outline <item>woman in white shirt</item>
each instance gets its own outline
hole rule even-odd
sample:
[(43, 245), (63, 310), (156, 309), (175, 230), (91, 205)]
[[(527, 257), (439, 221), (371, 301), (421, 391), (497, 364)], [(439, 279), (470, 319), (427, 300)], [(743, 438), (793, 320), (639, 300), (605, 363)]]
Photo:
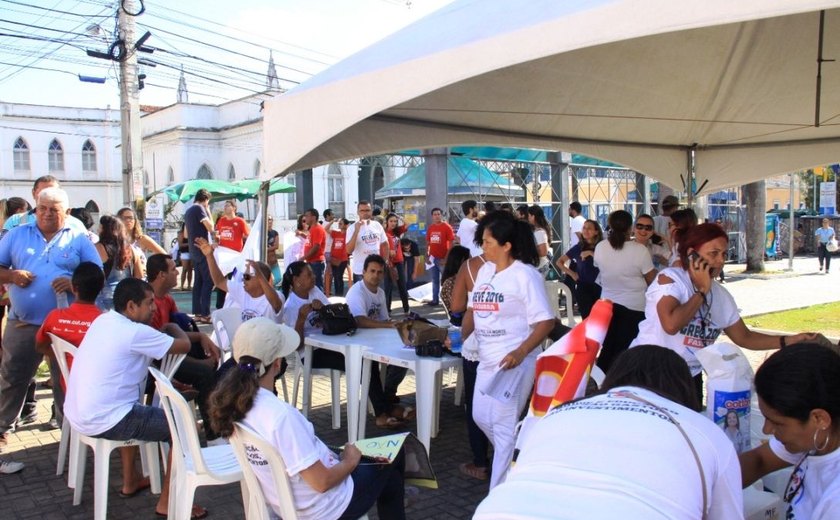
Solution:
[[(295, 329), (300, 339), (299, 347), (302, 351), (305, 336), (320, 331), (322, 326), (317, 312), (325, 305), (329, 305), (329, 301), (322, 291), (315, 285), (315, 275), (308, 263), (303, 261), (296, 261), (289, 264), (283, 276), (281, 284), (281, 291), (286, 300), (282, 310), (282, 322)], [(340, 353), (322, 349), (313, 349), (313, 368), (329, 368), (344, 371), (344, 357)]]
[(543, 209), (539, 206), (535, 204), (527, 207), (527, 217), (528, 221), (533, 227), (533, 233), (539, 258), (539, 262), (537, 267), (540, 273), (545, 274), (550, 267), (550, 262), (548, 257), (551, 237), (551, 230), (544, 213)]
[(787, 509), (785, 517), (798, 520), (823, 520), (836, 519), (840, 513), (840, 420), (840, 356), (834, 351), (820, 346), (803, 344), (784, 348), (770, 356), (755, 373), (755, 385), (759, 406), (765, 420), (763, 433), (772, 435), (769, 442), (739, 456), (744, 487), (761, 477), (779, 469), (795, 465), (783, 496)]
[(645, 317), (645, 292), (656, 274), (650, 255), (646, 247), (630, 240), (630, 229), (633, 223), (632, 216), (627, 211), (619, 210), (609, 214), (608, 222), (610, 230), (607, 240), (601, 242), (595, 247), (594, 264), (600, 271), (598, 282), (602, 289), (601, 298), (613, 301), (613, 315), (597, 363), (603, 371), (607, 372), (616, 356), (628, 348), (632, 340), (638, 333), (639, 324)]
[(634, 241), (645, 246), (648, 250), (651, 256), (654, 266), (658, 270), (667, 267), (671, 253), (669, 242), (655, 231), (655, 226), (653, 218), (649, 215), (645, 214), (641, 214), (636, 218), (636, 222), (634, 228)]
[[(404, 520), (404, 456), (402, 450), (392, 463), (360, 463), (362, 454), (354, 444), (346, 443), (340, 456), (330, 450), (314, 433), (314, 427), (296, 408), (274, 396), (275, 377), (280, 373), (282, 359), (298, 348), (299, 335), (291, 328), (259, 316), (242, 324), (237, 331), (233, 343), (237, 365), (226, 372), (209, 398), (211, 423), (225, 437), (231, 436), (235, 422), (240, 422), (272, 445), (284, 461), (294, 500), (294, 506), (300, 519), (321, 520), (356, 519), (363, 515), (376, 503), (379, 518)], [(258, 450), (250, 450), (248, 456), (268, 505), (276, 515), (280, 513), (279, 494), (267, 463)]]
[(520, 414), (528, 400), (534, 377), (537, 349), (554, 327), (554, 319), (544, 286), (543, 278), (535, 268), (538, 257), (530, 225), (503, 211), (499, 211), (485, 216), (482, 244), (486, 264), (480, 269), (470, 296), (462, 328), (462, 337), (467, 338), (473, 333), (478, 344), (479, 361), (473, 405), (473, 418), (494, 446), (490, 486), (494, 486), (501, 482), (510, 463), (514, 446), (514, 430)]
[(492, 491), (479, 506), (474, 517), (478, 520), (505, 518), (542, 518), (565, 519), (608, 518), (646, 519), (654, 518), (735, 520), (744, 518), (737, 455), (720, 428), (696, 411), (698, 406), (691, 387), (691, 379), (684, 361), (666, 349), (649, 345), (625, 352), (618, 357), (597, 395), (557, 406), (533, 425), (521, 442), (517, 460), (507, 480)]
[(678, 249), (681, 267), (671, 267), (661, 271), (646, 293), (646, 318), (639, 326), (637, 336), (632, 345), (656, 344), (675, 350), (688, 364), (695, 381), (698, 396), (702, 396), (702, 368), (695, 355), (696, 350), (703, 348), (715, 342), (722, 331), (735, 345), (752, 350), (766, 350), (780, 348), (786, 345), (813, 339), (813, 334), (805, 333), (789, 336), (776, 336), (755, 332), (748, 329), (741, 318), (733, 296), (714, 279), (724, 265), (728, 248), (728, 236), (721, 227), (714, 224), (700, 224), (689, 229), (682, 237)]

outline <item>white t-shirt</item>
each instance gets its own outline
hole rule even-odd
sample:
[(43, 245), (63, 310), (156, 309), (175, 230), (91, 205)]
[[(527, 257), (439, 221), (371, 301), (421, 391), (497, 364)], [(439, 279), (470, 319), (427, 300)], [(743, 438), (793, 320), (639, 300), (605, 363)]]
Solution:
[[(296, 295), (293, 291), (289, 292), (288, 300), (284, 304), (281, 310), (282, 322), (288, 326), (294, 328), (301, 307), (306, 304), (318, 300), (325, 304), (329, 304), (329, 300), (319, 288), (315, 287), (310, 291), (308, 299), (302, 299)], [(317, 312), (311, 311), (307, 317), (304, 326), (304, 335), (315, 333), (320, 331), (321, 327)]]
[[(246, 292), (241, 274), (238, 270), (235, 275), (227, 282), (228, 291), (223, 308), (229, 308), (233, 307), (241, 309), (241, 315), (242, 323), (256, 317), (265, 317), (278, 323), (282, 323), (282, 305), (279, 312), (275, 313), (270, 303), (265, 295), (255, 298)], [(280, 291), (276, 291), (282, 303), (285, 299)]]
[(141, 392), (145, 387), (148, 367), (153, 359), (160, 359), (167, 354), (174, 341), (172, 337), (158, 331), (148, 325), (133, 321), (113, 310), (101, 315), (93, 321), (81, 344), (77, 355), (73, 362), (68, 384), (64, 411), (73, 428), (85, 435), (98, 435), (112, 428), (127, 415), (139, 398)]
[[(802, 463), (793, 478), (804, 479), (804, 483), (788, 505), (785, 518), (793, 520), (832, 520), (838, 518), (840, 511), (840, 450), (836, 450), (824, 455), (810, 455)], [(769, 447), (776, 456), (789, 463), (795, 465), (802, 459), (803, 453), (792, 453), (786, 450), (783, 444), (771, 435), (769, 442)]]
[(579, 242), (579, 238), (577, 234), (582, 231), (584, 224), (586, 220), (582, 215), (578, 215), (570, 219), (570, 244), (569, 248), (573, 247)]
[(371, 319), (379, 321), (386, 321), (389, 319), (385, 293), (383, 289), (378, 287), (376, 293), (371, 292), (362, 281), (353, 285), (348, 291), (346, 295), (346, 302), (353, 316), (365, 316)]
[[(534, 232), (534, 236), (535, 242), (537, 246), (544, 245), (548, 248), (549, 247), (548, 236), (545, 230), (541, 228), (535, 228)], [(540, 262), (538, 268), (543, 269), (548, 263), (548, 259), (547, 255), (540, 257)]]
[[(348, 250), (348, 254), (351, 254), (350, 264), (353, 274), (360, 275), (363, 273), (364, 262), (367, 257), (372, 254), (380, 254), (380, 243), (387, 243), (387, 236), (381, 224), (375, 220), (371, 220), (366, 224), (361, 224), (353, 250)], [(347, 228), (346, 239), (348, 244), (352, 237), (357, 223), (355, 223)]]
[(460, 245), (469, 249), (471, 257), (482, 255), (482, 247), (475, 245), (475, 233), (478, 225), (476, 221), (468, 218), (465, 218), (460, 221), (458, 230), (456, 234), (460, 242)]
[(669, 412), (686, 433), (699, 456), (706, 483), (709, 513), (707, 518), (719, 520), (743, 519), (743, 503), (739, 461), (731, 443), (714, 423), (696, 412), (641, 388), (621, 387), (602, 395), (558, 407), (536, 422), (523, 441), (517, 460), (505, 482), (494, 488), (477, 509), (474, 519), (511, 518), (593, 519), (614, 518), (635, 519), (694, 520), (702, 518), (703, 498), (700, 471), (686, 440), (675, 425), (655, 407), (615, 393), (621, 391), (630, 392)]
[(594, 265), (600, 269), (599, 276), (597, 282), (602, 288), (601, 298), (610, 300), (632, 310), (643, 311), (645, 307), (645, 292), (648, 286), (643, 276), (654, 269), (650, 254), (644, 246), (628, 240), (619, 251), (614, 249), (607, 240), (603, 240), (595, 247), (594, 256)]
[[(495, 368), (508, 352), (518, 347), (532, 332), (537, 323), (554, 318), (547, 296), (542, 277), (536, 269), (517, 260), (505, 269), (497, 273), (494, 263), (485, 263), (478, 272), (473, 290), (469, 295), (468, 306), (473, 312), (475, 328), (474, 333), (478, 342), (479, 360), (482, 366)], [(538, 353), (538, 349), (534, 349), (529, 355), (535, 357)]]
[[(349, 476), (336, 486), (322, 493), (317, 492), (300, 476), (300, 472), (320, 461), (327, 469), (340, 463), (339, 457), (332, 452), (315, 436), (313, 425), (294, 407), (279, 399), (266, 389), (260, 388), (257, 392), (252, 407), (241, 422), (277, 449), (286, 466), (298, 516), (302, 520), (323, 520), (338, 519), (347, 508), (352, 498), (354, 486), (353, 480)], [(247, 452), (267, 503), (279, 515), (279, 499), (270, 469), (258, 450), (254, 449)]]
[(301, 260), (303, 256), (303, 253), (305, 238), (296, 235), (294, 231), (289, 231), (283, 235), (283, 246), (284, 248), (283, 252), (285, 265), (289, 265), (293, 262)]
[(658, 215), (653, 217), (654, 225), (654, 231), (659, 234), (665, 237), (670, 236), (669, 224), (671, 223), (671, 217), (663, 215)]
[[(716, 282), (712, 282), (711, 291), (706, 297), (707, 304), (703, 305), (689, 323), (676, 334), (670, 335), (663, 328), (657, 310), (658, 303), (664, 296), (672, 296), (682, 304), (688, 301), (695, 292), (688, 272), (681, 268), (667, 268), (660, 272), (646, 292), (645, 320), (640, 323), (638, 335), (630, 346), (651, 344), (665, 347), (674, 350), (687, 362), (693, 376), (702, 372), (702, 367), (695, 355), (696, 350), (713, 344), (724, 329), (736, 323), (740, 318), (737, 306), (731, 294)], [(673, 283), (659, 284), (662, 276), (672, 279)]]

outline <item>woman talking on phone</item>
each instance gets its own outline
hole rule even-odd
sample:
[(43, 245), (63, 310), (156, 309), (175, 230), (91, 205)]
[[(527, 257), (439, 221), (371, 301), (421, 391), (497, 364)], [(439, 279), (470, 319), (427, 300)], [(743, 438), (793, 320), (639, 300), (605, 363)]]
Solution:
[(695, 355), (695, 351), (714, 343), (723, 331), (735, 345), (752, 350), (769, 350), (781, 348), (791, 344), (815, 339), (815, 335), (810, 332), (787, 336), (769, 335), (749, 330), (740, 317), (736, 303), (730, 293), (715, 280), (725, 262), (728, 246), (728, 236), (720, 226), (709, 223), (695, 226), (686, 231), (679, 243), (677, 251), (682, 267), (670, 267), (661, 271), (646, 292), (645, 320), (639, 324), (639, 332), (631, 347), (648, 344), (660, 345), (674, 350), (685, 359), (695, 380), (698, 396), (702, 395), (701, 366)]

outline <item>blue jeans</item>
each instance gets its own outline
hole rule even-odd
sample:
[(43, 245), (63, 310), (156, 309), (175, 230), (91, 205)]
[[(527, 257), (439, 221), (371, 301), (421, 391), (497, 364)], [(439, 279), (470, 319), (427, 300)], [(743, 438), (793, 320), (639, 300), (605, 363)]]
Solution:
[(309, 263), (315, 277), (315, 285), (323, 291), (324, 287), (323, 288), (324, 283), (323, 282), (325, 268), (325, 264), (322, 260), (321, 262), (313, 262)]
[(342, 261), (338, 266), (330, 265), (332, 272), (333, 283), (334, 293), (333, 291), (334, 296), (344, 296), (344, 275), (349, 261)]
[(386, 297), (387, 307), (388, 311), (391, 312), (392, 293), (395, 285), (397, 286), (402, 303), (404, 312), (408, 314), (409, 310), (408, 295), (405, 283), (405, 266), (403, 262), (394, 263), (394, 268), (397, 274), (398, 278), (396, 282), (392, 279), (391, 274), (387, 268), (384, 283), (384, 289)]
[(170, 431), (165, 413), (162, 408), (135, 404), (130, 412), (114, 426), (108, 430), (92, 437), (118, 441), (122, 441), (134, 439), (146, 441), (155, 441), (159, 442), (170, 441)]
[(354, 489), (351, 501), (339, 520), (355, 520), (366, 514), (373, 504), (377, 503), (377, 511), (379, 519), (396, 520), (405, 520), (404, 499), (404, 479), (405, 457), (402, 449), (391, 464), (372, 464), (363, 460), (351, 474), (354, 485)]
[(210, 301), (211, 293), (214, 285), (210, 274), (209, 267), (206, 258), (200, 254), (195, 256), (193, 261), (194, 279), (192, 294), (192, 311), (194, 315), (203, 316), (210, 316)]
[(433, 288), (432, 293), (432, 304), (437, 305), (439, 304), (439, 296), (441, 280), (440, 280), (445, 261), (442, 259), (434, 258), (433, 265), (430, 271), (432, 279)]

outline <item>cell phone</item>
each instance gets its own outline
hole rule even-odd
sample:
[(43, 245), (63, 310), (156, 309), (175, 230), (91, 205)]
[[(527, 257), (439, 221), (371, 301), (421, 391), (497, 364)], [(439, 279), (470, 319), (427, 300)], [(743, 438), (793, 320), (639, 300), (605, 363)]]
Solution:
[[(699, 260), (706, 261), (695, 251), (694, 251), (688, 255), (691, 262), (693, 262)], [(707, 262), (707, 269), (711, 274), (712, 268)]]
[(652, 243), (656, 245), (660, 245), (662, 243), (662, 239), (659, 235), (655, 234), (653, 234), (650, 240), (651, 240)]

